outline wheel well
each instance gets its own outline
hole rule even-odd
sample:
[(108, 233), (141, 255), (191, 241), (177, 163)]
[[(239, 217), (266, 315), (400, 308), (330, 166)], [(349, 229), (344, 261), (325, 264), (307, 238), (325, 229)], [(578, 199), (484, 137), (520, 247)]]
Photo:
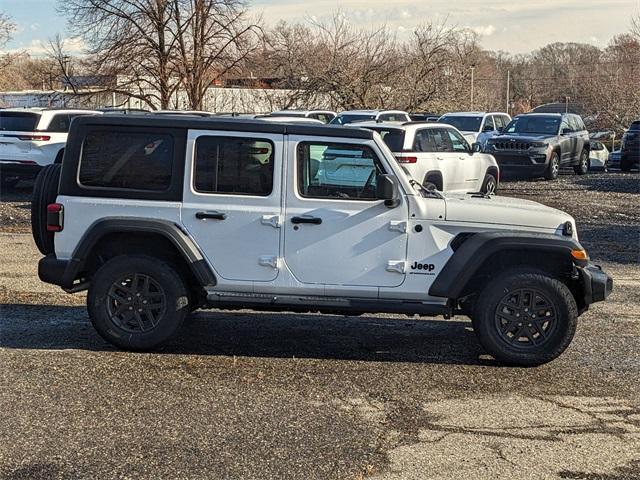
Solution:
[(425, 176), (423, 182), (423, 184), (427, 182), (431, 182), (435, 184), (437, 188), (440, 192), (443, 188), (443, 180), (441, 172), (435, 171), (429, 171)]
[(105, 263), (112, 258), (122, 255), (142, 255), (154, 257), (171, 265), (180, 274), (191, 293), (193, 302), (199, 304), (204, 297), (204, 291), (191, 269), (186, 259), (169, 239), (161, 234), (141, 232), (118, 232), (116, 233), (108, 233), (101, 237), (91, 249), (89, 255), (85, 260), (85, 266), (83, 270), (83, 277), (89, 279)]
[(486, 173), (491, 175), (498, 180), (499, 178), (499, 172), (498, 168), (494, 166), (490, 166), (487, 170), (487, 172)]
[(460, 299), (466, 299), (474, 296), (481, 292), (491, 279), (507, 270), (522, 268), (533, 270), (549, 275), (565, 283), (573, 293), (579, 308), (583, 299), (573, 278), (574, 267), (572, 261), (564, 254), (559, 252), (511, 250), (507, 251), (500, 251), (487, 258), (477, 270), (467, 283), (461, 292)]
[(62, 148), (57, 154), (57, 155), (54, 162), (55, 164), (59, 164), (63, 161), (62, 160), (64, 153), (64, 148)]

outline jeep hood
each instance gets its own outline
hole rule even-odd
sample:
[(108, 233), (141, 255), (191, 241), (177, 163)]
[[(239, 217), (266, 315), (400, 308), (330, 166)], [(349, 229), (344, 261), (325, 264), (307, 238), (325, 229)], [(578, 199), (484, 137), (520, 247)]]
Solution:
[(508, 197), (493, 196), (489, 197), (479, 197), (471, 195), (446, 196), (446, 220), (450, 221), (499, 225), (503, 227), (529, 227), (555, 230), (562, 227), (565, 222), (571, 221), (575, 228), (574, 218), (560, 210), (545, 206), (536, 202)]
[(496, 142), (513, 140), (518, 141), (544, 141), (554, 137), (554, 135), (544, 134), (503, 134), (492, 137), (492, 141)]

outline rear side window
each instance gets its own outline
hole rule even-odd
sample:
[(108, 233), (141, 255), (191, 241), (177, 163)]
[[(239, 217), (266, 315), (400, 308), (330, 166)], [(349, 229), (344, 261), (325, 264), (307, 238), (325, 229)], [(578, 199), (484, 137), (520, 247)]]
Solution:
[(274, 146), (272, 142), (266, 139), (205, 136), (197, 139), (196, 145), (194, 187), (197, 192), (204, 193), (243, 195), (269, 196), (273, 188), (274, 156)]
[(40, 118), (39, 114), (28, 112), (10, 112), (6, 111), (4, 112), (0, 110), (0, 131), (17, 131), (30, 132), (35, 131)]
[(414, 151), (419, 152), (433, 153), (436, 152), (453, 152), (453, 146), (450, 138), (448, 134), (448, 129), (440, 128), (431, 128), (429, 129), (423, 129), (416, 133), (414, 144)]
[(378, 132), (381, 136), (383, 140), (392, 152), (399, 152), (403, 151), (403, 149), (405, 138), (405, 134), (404, 130), (398, 129), (391, 129), (377, 128), (373, 130)]
[(89, 133), (83, 142), (78, 181), (83, 187), (151, 191), (165, 191), (170, 188), (174, 154), (174, 141), (171, 135), (159, 133), (135, 133), (124, 131), (100, 131), (96, 130)]
[(69, 131), (69, 128), (71, 119), (71, 115), (67, 114), (56, 114), (52, 119), (49, 125), (46, 130), (50, 132), (65, 133)]

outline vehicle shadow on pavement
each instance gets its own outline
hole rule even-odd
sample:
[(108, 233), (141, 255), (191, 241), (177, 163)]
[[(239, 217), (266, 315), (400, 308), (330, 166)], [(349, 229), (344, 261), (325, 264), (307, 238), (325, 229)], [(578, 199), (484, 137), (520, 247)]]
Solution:
[[(155, 353), (288, 358), (297, 358), (477, 365), (497, 365), (491, 360), (481, 359), (482, 351), (468, 321), (381, 317), (377, 316), (348, 317), (333, 315), (245, 312), (199, 311), (192, 315), (174, 338)], [(47, 305), (2, 304), (0, 308), (0, 349), (76, 349), (94, 351), (113, 351), (117, 349), (101, 339), (90, 324), (85, 308)]]

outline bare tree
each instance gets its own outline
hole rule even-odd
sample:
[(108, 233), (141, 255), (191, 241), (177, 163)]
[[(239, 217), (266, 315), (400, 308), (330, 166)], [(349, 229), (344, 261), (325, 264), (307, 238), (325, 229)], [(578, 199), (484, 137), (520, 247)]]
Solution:
[(60, 11), (66, 13), (71, 31), (85, 40), (89, 46), (89, 53), (93, 56), (94, 62), (93, 69), (95, 73), (120, 77), (121, 90), (141, 99), (153, 108), (158, 104), (162, 108), (168, 108), (172, 96), (178, 88), (179, 80), (175, 63), (175, 48), (177, 39), (172, 24), (175, 18), (173, 10), (175, 3), (171, 0), (64, 0), (59, 7)]
[(173, 0), (174, 31), (172, 36), (176, 38), (176, 51), (173, 61), (189, 102), (189, 109), (202, 110), (206, 92), (213, 85), (230, 74), (239, 71), (244, 61), (259, 45), (257, 34), (261, 31), (259, 25), (250, 19), (245, 3), (240, 0)]

